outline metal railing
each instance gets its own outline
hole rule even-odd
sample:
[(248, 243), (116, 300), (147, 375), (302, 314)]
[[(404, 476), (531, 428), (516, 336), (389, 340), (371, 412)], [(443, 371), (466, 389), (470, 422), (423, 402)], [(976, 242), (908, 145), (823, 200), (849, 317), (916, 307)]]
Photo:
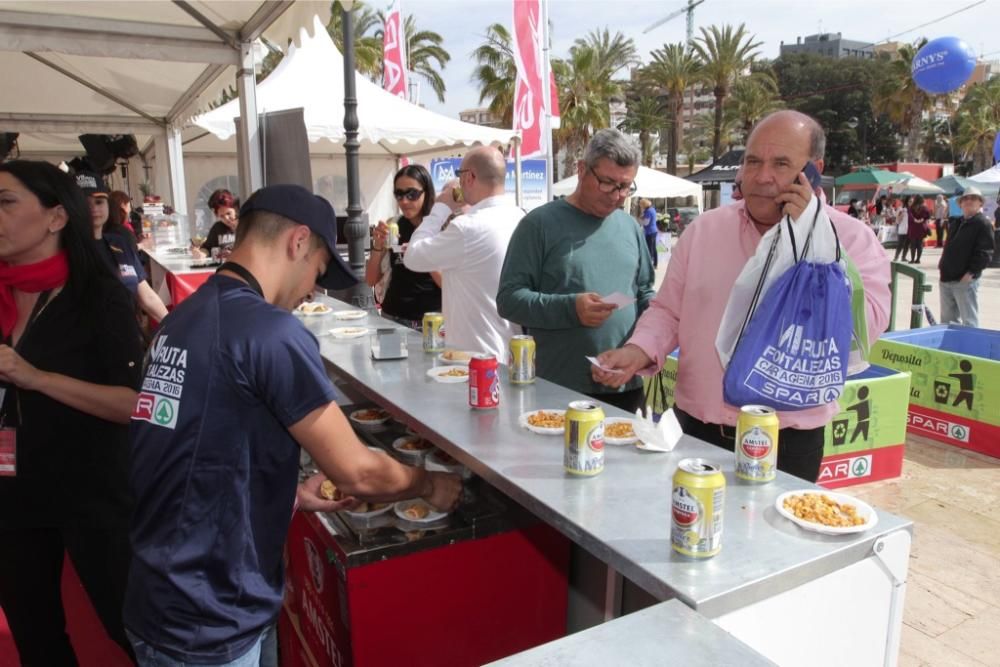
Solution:
[(925, 273), (920, 269), (897, 262), (891, 262), (891, 303), (890, 318), (888, 330), (891, 331), (895, 330), (896, 314), (897, 309), (896, 298), (899, 273), (912, 279), (912, 295), (910, 329), (924, 327), (924, 319), (925, 307), (924, 302), (925, 294), (932, 291), (932, 286), (926, 283)]

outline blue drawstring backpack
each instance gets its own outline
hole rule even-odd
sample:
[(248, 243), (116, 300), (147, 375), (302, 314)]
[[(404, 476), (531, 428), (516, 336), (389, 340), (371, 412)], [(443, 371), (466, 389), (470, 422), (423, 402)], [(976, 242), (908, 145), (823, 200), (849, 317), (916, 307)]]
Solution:
[[(732, 406), (763, 405), (782, 411), (795, 411), (816, 407), (837, 400), (843, 391), (852, 339), (851, 284), (842, 265), (838, 239), (836, 261), (829, 263), (810, 262), (805, 259), (812, 237), (811, 229), (802, 253), (798, 253), (792, 228), (786, 219), (785, 227), (778, 231), (790, 234), (795, 263), (773, 283), (754, 308), (767, 273), (766, 264), (755, 297), (742, 328), (723, 380), (724, 400)], [(769, 250), (772, 257), (777, 247), (777, 233)]]

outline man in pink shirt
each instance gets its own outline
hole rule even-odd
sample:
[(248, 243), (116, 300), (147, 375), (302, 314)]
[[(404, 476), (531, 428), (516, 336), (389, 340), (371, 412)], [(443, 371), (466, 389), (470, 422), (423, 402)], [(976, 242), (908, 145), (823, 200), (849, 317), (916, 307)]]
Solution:
[[(755, 252), (762, 235), (787, 214), (796, 220), (806, 207), (813, 192), (801, 170), (810, 159), (822, 173), (825, 136), (817, 121), (796, 111), (779, 111), (763, 119), (751, 133), (741, 170), (744, 200), (703, 213), (678, 241), (664, 281), (649, 308), (638, 321), (633, 334), (624, 347), (602, 353), (599, 358), (603, 367), (617, 369), (615, 373), (592, 367), (594, 380), (615, 388), (635, 376), (656, 374), (674, 348), (680, 347), (675, 411), (685, 433), (733, 451), (739, 406), (730, 406), (723, 401), (722, 381), (724, 372), (714, 343), (732, 287), (747, 261)], [(823, 208), (835, 225), (842, 246), (856, 265), (864, 283), (869, 340), (873, 342), (887, 326), (890, 302), (890, 263), (879, 242), (862, 222), (828, 206)], [(824, 427), (839, 410), (836, 401), (821, 407), (795, 412), (778, 412), (780, 423), (778, 469), (814, 482), (823, 456)]]

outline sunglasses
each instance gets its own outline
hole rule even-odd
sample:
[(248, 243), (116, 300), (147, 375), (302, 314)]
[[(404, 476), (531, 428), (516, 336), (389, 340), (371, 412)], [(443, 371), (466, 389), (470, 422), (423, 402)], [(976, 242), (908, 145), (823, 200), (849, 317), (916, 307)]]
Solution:
[(416, 188), (408, 188), (410, 189), (402, 190), (396, 189), (393, 193), (396, 200), (400, 200), (405, 199), (412, 202), (419, 200), (423, 195), (424, 191)]

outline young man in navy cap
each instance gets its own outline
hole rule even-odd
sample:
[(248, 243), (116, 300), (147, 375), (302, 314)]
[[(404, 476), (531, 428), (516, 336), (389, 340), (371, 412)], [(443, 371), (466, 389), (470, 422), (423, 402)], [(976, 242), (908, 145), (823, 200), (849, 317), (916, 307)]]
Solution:
[[(133, 555), (125, 606), (125, 622), (140, 665), (276, 665), (274, 626), (282, 603), (283, 581), (282, 550), (296, 499), (301, 509), (329, 511), (352, 507), (359, 500), (384, 502), (420, 496), (441, 510), (455, 506), (462, 486), (457, 477), (405, 466), (362, 445), (338, 406), (314, 337), (289, 312), (311, 294), (315, 285), (340, 290), (357, 282), (336, 252), (335, 214), (328, 202), (298, 186), (278, 185), (260, 189), (242, 207), (234, 251), (217, 273), (165, 319), (147, 355), (143, 386), (132, 419), (131, 485), (136, 502), (131, 535)], [(347, 498), (336, 502), (319, 498), (320, 474), (297, 487), (300, 444)]]

